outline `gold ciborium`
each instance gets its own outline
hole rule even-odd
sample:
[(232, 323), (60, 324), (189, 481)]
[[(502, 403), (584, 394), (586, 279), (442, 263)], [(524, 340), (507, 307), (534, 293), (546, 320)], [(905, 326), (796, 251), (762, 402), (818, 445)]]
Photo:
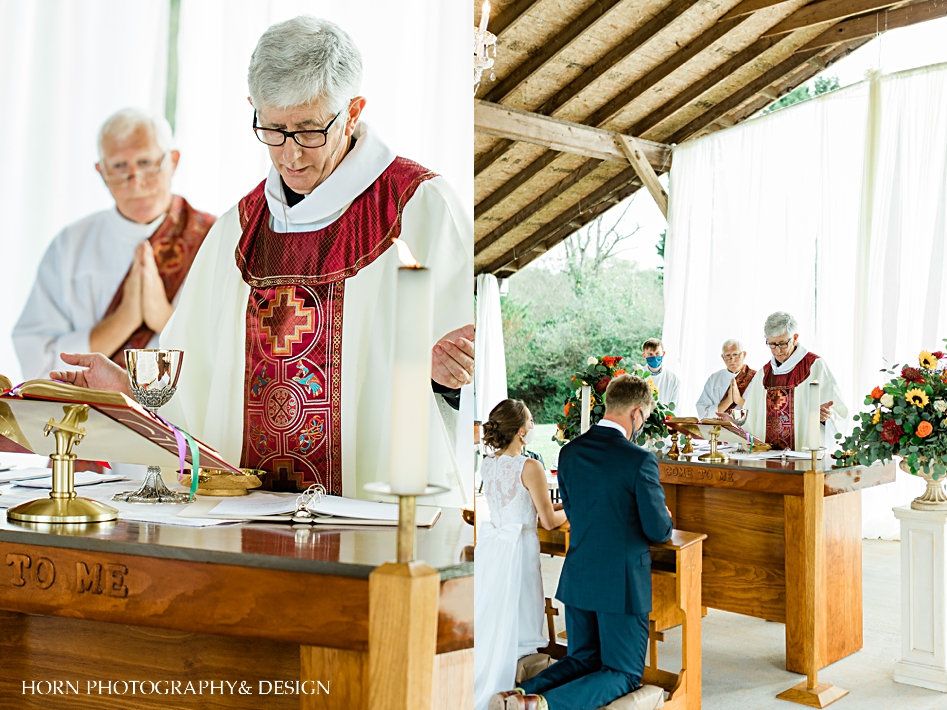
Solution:
[[(131, 349), (125, 351), (126, 367), (129, 377), (131, 391), (136, 401), (157, 417), (157, 409), (168, 402), (175, 394), (184, 352), (179, 350)], [(113, 496), (113, 500), (135, 503), (187, 503), (190, 498), (187, 493), (174, 492), (168, 489), (162, 478), (160, 466), (148, 466), (144, 481), (138, 490), (124, 492)]]

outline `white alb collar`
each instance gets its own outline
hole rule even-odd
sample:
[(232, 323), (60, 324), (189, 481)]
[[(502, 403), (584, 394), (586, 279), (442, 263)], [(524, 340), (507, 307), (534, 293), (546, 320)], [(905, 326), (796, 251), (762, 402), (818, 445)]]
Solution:
[(790, 357), (781, 365), (777, 364), (775, 357), (771, 357), (771, 364), (772, 372), (777, 375), (783, 375), (790, 372), (798, 365), (808, 352), (806, 348), (801, 345), (797, 344), (795, 349)]
[(320, 228), (337, 219), (352, 202), (374, 182), (397, 156), (366, 122), (360, 121), (356, 126), (354, 134), (356, 141), (355, 146), (324, 182), (319, 185), (301, 201), (292, 207), (285, 202), (280, 177), (275, 167), (271, 166), (265, 185), (265, 194), (269, 210), (274, 219), (277, 231), (284, 231), (280, 227), (293, 231), (300, 225), (316, 225)]

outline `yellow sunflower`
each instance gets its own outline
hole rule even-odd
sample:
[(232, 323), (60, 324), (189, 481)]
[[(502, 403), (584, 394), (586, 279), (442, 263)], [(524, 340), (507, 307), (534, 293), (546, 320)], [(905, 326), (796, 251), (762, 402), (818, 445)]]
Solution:
[(881, 412), (880, 408), (876, 409), (872, 418), (872, 423), (877, 425), (880, 421), (881, 417)]
[(908, 404), (912, 404), (920, 408), (925, 407), (929, 402), (928, 394), (919, 388), (914, 388), (906, 391), (905, 398)]
[(922, 368), (929, 370), (935, 370), (938, 366), (938, 360), (930, 351), (921, 351), (919, 355), (919, 363)]
[(652, 378), (648, 377), (648, 384), (650, 385), (653, 395), (656, 396), (659, 394), (659, 390), (655, 385)]

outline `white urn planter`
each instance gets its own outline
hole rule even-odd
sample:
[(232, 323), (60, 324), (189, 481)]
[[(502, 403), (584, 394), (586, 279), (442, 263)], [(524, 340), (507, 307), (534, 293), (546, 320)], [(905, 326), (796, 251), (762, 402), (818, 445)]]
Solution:
[[(947, 511), (947, 491), (944, 484), (947, 483), (947, 477), (943, 476), (938, 480), (934, 480), (931, 472), (925, 463), (922, 463), (917, 475), (927, 481), (927, 488), (922, 496), (912, 501), (911, 506), (915, 510), (938, 511)], [(908, 473), (912, 473), (906, 461), (902, 460), (899, 468)]]
[(901, 522), (901, 577), (902, 587), (901, 660), (896, 663), (894, 678), (896, 682), (947, 692), (947, 509), (932, 508), (938, 501), (925, 501), (923, 496), (908, 506), (894, 507), (894, 514)]

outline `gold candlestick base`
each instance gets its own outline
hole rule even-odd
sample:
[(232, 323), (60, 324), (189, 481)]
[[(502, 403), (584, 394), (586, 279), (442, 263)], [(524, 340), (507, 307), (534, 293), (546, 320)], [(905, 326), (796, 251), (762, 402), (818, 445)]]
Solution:
[(679, 432), (673, 431), (670, 436), (672, 443), (671, 447), (667, 454), (667, 458), (675, 460), (679, 459), (681, 455), (681, 451), (678, 445), (679, 436)]
[(381, 495), (397, 496), (399, 500), (399, 513), (397, 537), (397, 563), (408, 563), (416, 560), (416, 508), (418, 496), (430, 496), (450, 491), (446, 487), (428, 484), (422, 493), (403, 494), (392, 491), (390, 482), (375, 482), (364, 485), (364, 490)]
[(718, 439), (717, 439), (721, 426), (715, 426), (711, 433), (711, 448), (710, 452), (699, 456), (697, 460), (713, 463), (726, 463), (729, 459), (727, 456), (719, 452), (717, 448), (718, 444)]

